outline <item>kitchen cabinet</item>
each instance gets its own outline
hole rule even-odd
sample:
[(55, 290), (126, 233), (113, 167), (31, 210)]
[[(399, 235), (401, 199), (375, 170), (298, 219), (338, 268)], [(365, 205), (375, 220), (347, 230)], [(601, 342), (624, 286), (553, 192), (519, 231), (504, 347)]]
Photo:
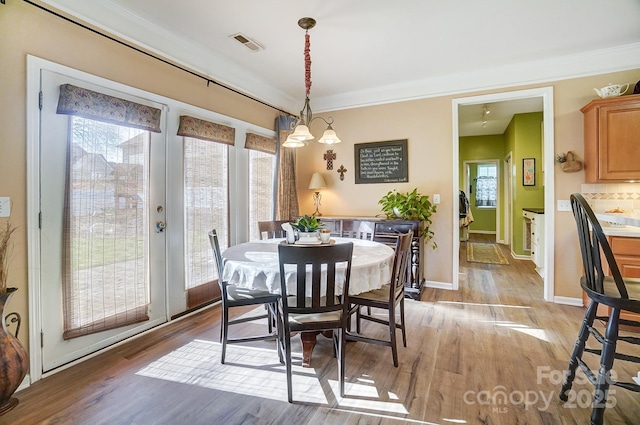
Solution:
[(342, 236), (342, 225), (343, 221), (360, 221), (369, 223), (373, 226), (374, 232), (373, 240), (390, 246), (395, 249), (398, 234), (407, 232), (412, 229), (414, 233), (412, 244), (411, 260), (407, 272), (408, 274), (405, 286), (405, 296), (419, 300), (424, 283), (423, 272), (424, 263), (423, 252), (424, 239), (418, 236), (423, 231), (423, 222), (416, 220), (391, 220), (374, 217), (323, 217), (319, 217), (326, 227), (331, 230), (331, 234), (337, 236)]
[(544, 216), (543, 209), (534, 208), (532, 209), (523, 209), (523, 216), (529, 223), (529, 236), (531, 255), (531, 259), (536, 266), (536, 271), (542, 278), (544, 275)]
[(640, 95), (630, 95), (611, 98), (593, 100), (581, 109), (584, 115), (584, 148), (585, 178), (586, 182), (617, 182), (635, 180), (640, 180), (640, 163), (637, 156), (637, 148), (640, 143)]

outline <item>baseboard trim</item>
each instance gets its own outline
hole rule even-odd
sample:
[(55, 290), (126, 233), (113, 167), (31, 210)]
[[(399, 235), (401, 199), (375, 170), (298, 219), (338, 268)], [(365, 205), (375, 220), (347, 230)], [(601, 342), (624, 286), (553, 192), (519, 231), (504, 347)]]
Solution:
[(582, 298), (565, 297), (559, 296), (554, 296), (553, 301), (558, 304), (568, 305), (572, 306), (583, 307), (583, 302)]
[(514, 259), (521, 260), (532, 260), (531, 256), (529, 255), (520, 255), (516, 254), (512, 249), (511, 251), (511, 255)]
[(432, 288), (440, 289), (453, 290), (453, 283), (444, 282), (432, 281), (425, 281), (424, 286)]
[(18, 392), (29, 387), (31, 383), (30, 374), (27, 373), (25, 377), (21, 383), (16, 390), (16, 392)]

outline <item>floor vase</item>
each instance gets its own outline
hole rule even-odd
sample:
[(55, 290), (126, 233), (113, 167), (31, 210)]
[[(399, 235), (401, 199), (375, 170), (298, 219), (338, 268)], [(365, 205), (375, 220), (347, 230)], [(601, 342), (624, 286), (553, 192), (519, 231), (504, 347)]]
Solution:
[(29, 364), (29, 358), (24, 348), (19, 340), (12, 333), (7, 330), (5, 320), (5, 307), (9, 299), (17, 289), (15, 288), (7, 288), (7, 292), (0, 294), (0, 317), (2, 321), (2, 325), (0, 328), (0, 415), (2, 415), (15, 407), (18, 403), (18, 399), (12, 396), (26, 375)]

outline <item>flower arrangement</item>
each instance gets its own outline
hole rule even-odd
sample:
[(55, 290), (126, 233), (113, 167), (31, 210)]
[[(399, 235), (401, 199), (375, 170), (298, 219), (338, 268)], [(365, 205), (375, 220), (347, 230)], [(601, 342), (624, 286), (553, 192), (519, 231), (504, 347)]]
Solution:
[(0, 294), (3, 294), (7, 292), (8, 268), (9, 259), (11, 252), (12, 245), (11, 241), (11, 237), (16, 230), (16, 228), (11, 224), (10, 220), (6, 220), (4, 226), (0, 227)]

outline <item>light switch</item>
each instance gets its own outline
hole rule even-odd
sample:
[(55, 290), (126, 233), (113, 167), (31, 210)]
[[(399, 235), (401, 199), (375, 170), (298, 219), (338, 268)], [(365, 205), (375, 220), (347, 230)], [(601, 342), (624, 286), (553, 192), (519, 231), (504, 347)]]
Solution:
[(11, 208), (10, 207), (10, 198), (8, 197), (0, 197), (0, 217), (9, 217)]
[(440, 194), (434, 194), (433, 197), (433, 203), (437, 205), (440, 204)]
[(572, 211), (571, 204), (569, 200), (557, 200), (557, 211)]

